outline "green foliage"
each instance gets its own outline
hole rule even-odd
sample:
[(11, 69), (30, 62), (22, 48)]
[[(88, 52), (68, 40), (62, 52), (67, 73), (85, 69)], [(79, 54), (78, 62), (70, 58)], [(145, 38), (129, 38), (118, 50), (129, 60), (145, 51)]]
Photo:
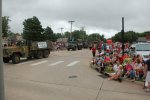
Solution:
[(99, 33), (92, 33), (94, 34), (90, 34), (88, 37), (88, 41), (90, 42), (95, 41), (100, 41), (98, 40), (105, 41), (107, 40), (105, 38), (104, 35), (100, 35)]
[(15, 33), (11, 31), (8, 31), (8, 37), (11, 37), (15, 35)]
[(72, 32), (72, 34), (69, 33), (71, 32), (65, 32), (64, 36), (69, 39), (70, 39), (70, 34), (71, 36), (71, 38), (75, 41), (77, 41), (77, 39), (87, 40), (88, 35), (87, 37), (86, 32), (87, 31), (81, 30), (76, 30)]
[(31, 18), (26, 19), (23, 23), (24, 26), (23, 31), (23, 38), (29, 40), (37, 41), (41, 41), (45, 38), (43, 38), (43, 33), (42, 35), (43, 30), (42, 26), (38, 18), (34, 16)]
[(3, 35), (1, 36), (6, 37), (8, 36), (8, 32), (10, 27), (9, 26), (9, 22), (10, 20), (8, 16), (4, 16), (3, 18), (2, 16), (2, 31)]
[(139, 37), (145, 37), (148, 33), (149, 35), (150, 31), (146, 31), (146, 32), (139, 33), (138, 36)]
[(78, 39), (82, 39), (82, 40), (86, 39), (86, 32), (82, 30), (75, 30), (72, 34), (72, 39), (73, 37), (76, 42), (77, 40)]
[(58, 40), (58, 38), (62, 38), (62, 37), (61, 33), (57, 33), (56, 35), (55, 33), (55, 36)]
[(53, 30), (49, 27), (47, 26), (44, 30), (43, 34), (44, 40), (52, 40), (54, 36)]
[[(127, 42), (129, 41), (130, 43), (135, 42), (137, 41), (138, 37), (138, 33), (137, 33), (133, 31), (127, 31), (129, 32), (125, 32), (124, 35), (124, 41)], [(122, 36), (120, 31), (119, 33), (115, 34), (116, 35), (112, 37), (112, 40), (116, 42), (122, 42)]]
[(65, 32), (64, 35), (64, 37), (69, 38), (70, 36), (70, 32)]
[(51, 41), (56, 42), (57, 40), (58, 39), (56, 34), (53, 34), (52, 37)]

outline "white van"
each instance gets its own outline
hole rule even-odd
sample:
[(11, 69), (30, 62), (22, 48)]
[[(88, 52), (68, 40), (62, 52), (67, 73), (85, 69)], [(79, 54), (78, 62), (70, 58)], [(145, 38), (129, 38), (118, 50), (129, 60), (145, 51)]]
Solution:
[(142, 56), (144, 61), (145, 61), (149, 58), (150, 50), (150, 43), (138, 43), (136, 44), (135, 45), (135, 50), (134, 54), (137, 55), (138, 55), (138, 54)]

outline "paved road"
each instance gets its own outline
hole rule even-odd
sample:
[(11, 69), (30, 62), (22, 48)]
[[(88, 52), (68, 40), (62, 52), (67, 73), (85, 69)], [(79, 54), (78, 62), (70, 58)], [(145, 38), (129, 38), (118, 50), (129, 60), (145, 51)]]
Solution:
[(59, 51), (51, 52), (51, 54), (48, 58), (36, 60), (32, 60), (28, 61), (24, 60), (19, 64), (13, 65), (15, 64), (8, 63), (10, 64), (5, 64), (5, 82), (6, 100), (149, 100), (150, 96), (150, 93), (145, 93), (142, 88), (142, 84), (140, 84), (129, 82), (124, 81), (121, 83), (114, 81), (109, 81), (105, 78), (100, 77), (100, 74), (98, 73), (94, 70), (89, 67), (90, 63), (90, 60), (92, 56), (91, 51), (87, 50), (81, 50), (77, 51)]

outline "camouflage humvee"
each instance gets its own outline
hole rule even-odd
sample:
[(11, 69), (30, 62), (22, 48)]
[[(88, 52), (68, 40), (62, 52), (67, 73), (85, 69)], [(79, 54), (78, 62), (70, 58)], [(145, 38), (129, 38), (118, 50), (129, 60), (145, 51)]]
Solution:
[(15, 45), (17, 46), (5, 47), (3, 49), (3, 60), (6, 64), (7, 63), (11, 60), (12, 60), (12, 63), (15, 64), (20, 62), (20, 58), (22, 57), (31, 58), (33, 57), (39, 59), (45, 57), (43, 58), (47, 58), (49, 56), (52, 45), (53, 44), (49, 41), (40, 42), (34, 41), (35, 42), (29, 41), (31, 42), (27, 41), (20, 41)]

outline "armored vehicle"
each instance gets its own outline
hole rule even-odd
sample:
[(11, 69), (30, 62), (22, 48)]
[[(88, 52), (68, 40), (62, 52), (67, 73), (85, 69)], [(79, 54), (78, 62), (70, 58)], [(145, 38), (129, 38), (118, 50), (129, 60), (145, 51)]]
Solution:
[(70, 49), (75, 50), (77, 49), (77, 45), (76, 41), (69, 41), (68, 44), (67, 48), (68, 52)]
[(24, 40), (26, 41), (21, 41), (17, 42), (15, 46), (8, 47), (4, 47), (3, 50), (3, 60), (6, 64), (7, 63), (11, 60), (12, 60), (12, 63), (15, 64), (16, 64), (20, 62), (20, 58), (22, 57), (31, 58), (33, 57), (39, 59), (43, 58), (47, 58), (49, 56), (52, 45), (53, 44), (49, 41), (44, 41), (40, 42), (36, 41), (28, 41)]

